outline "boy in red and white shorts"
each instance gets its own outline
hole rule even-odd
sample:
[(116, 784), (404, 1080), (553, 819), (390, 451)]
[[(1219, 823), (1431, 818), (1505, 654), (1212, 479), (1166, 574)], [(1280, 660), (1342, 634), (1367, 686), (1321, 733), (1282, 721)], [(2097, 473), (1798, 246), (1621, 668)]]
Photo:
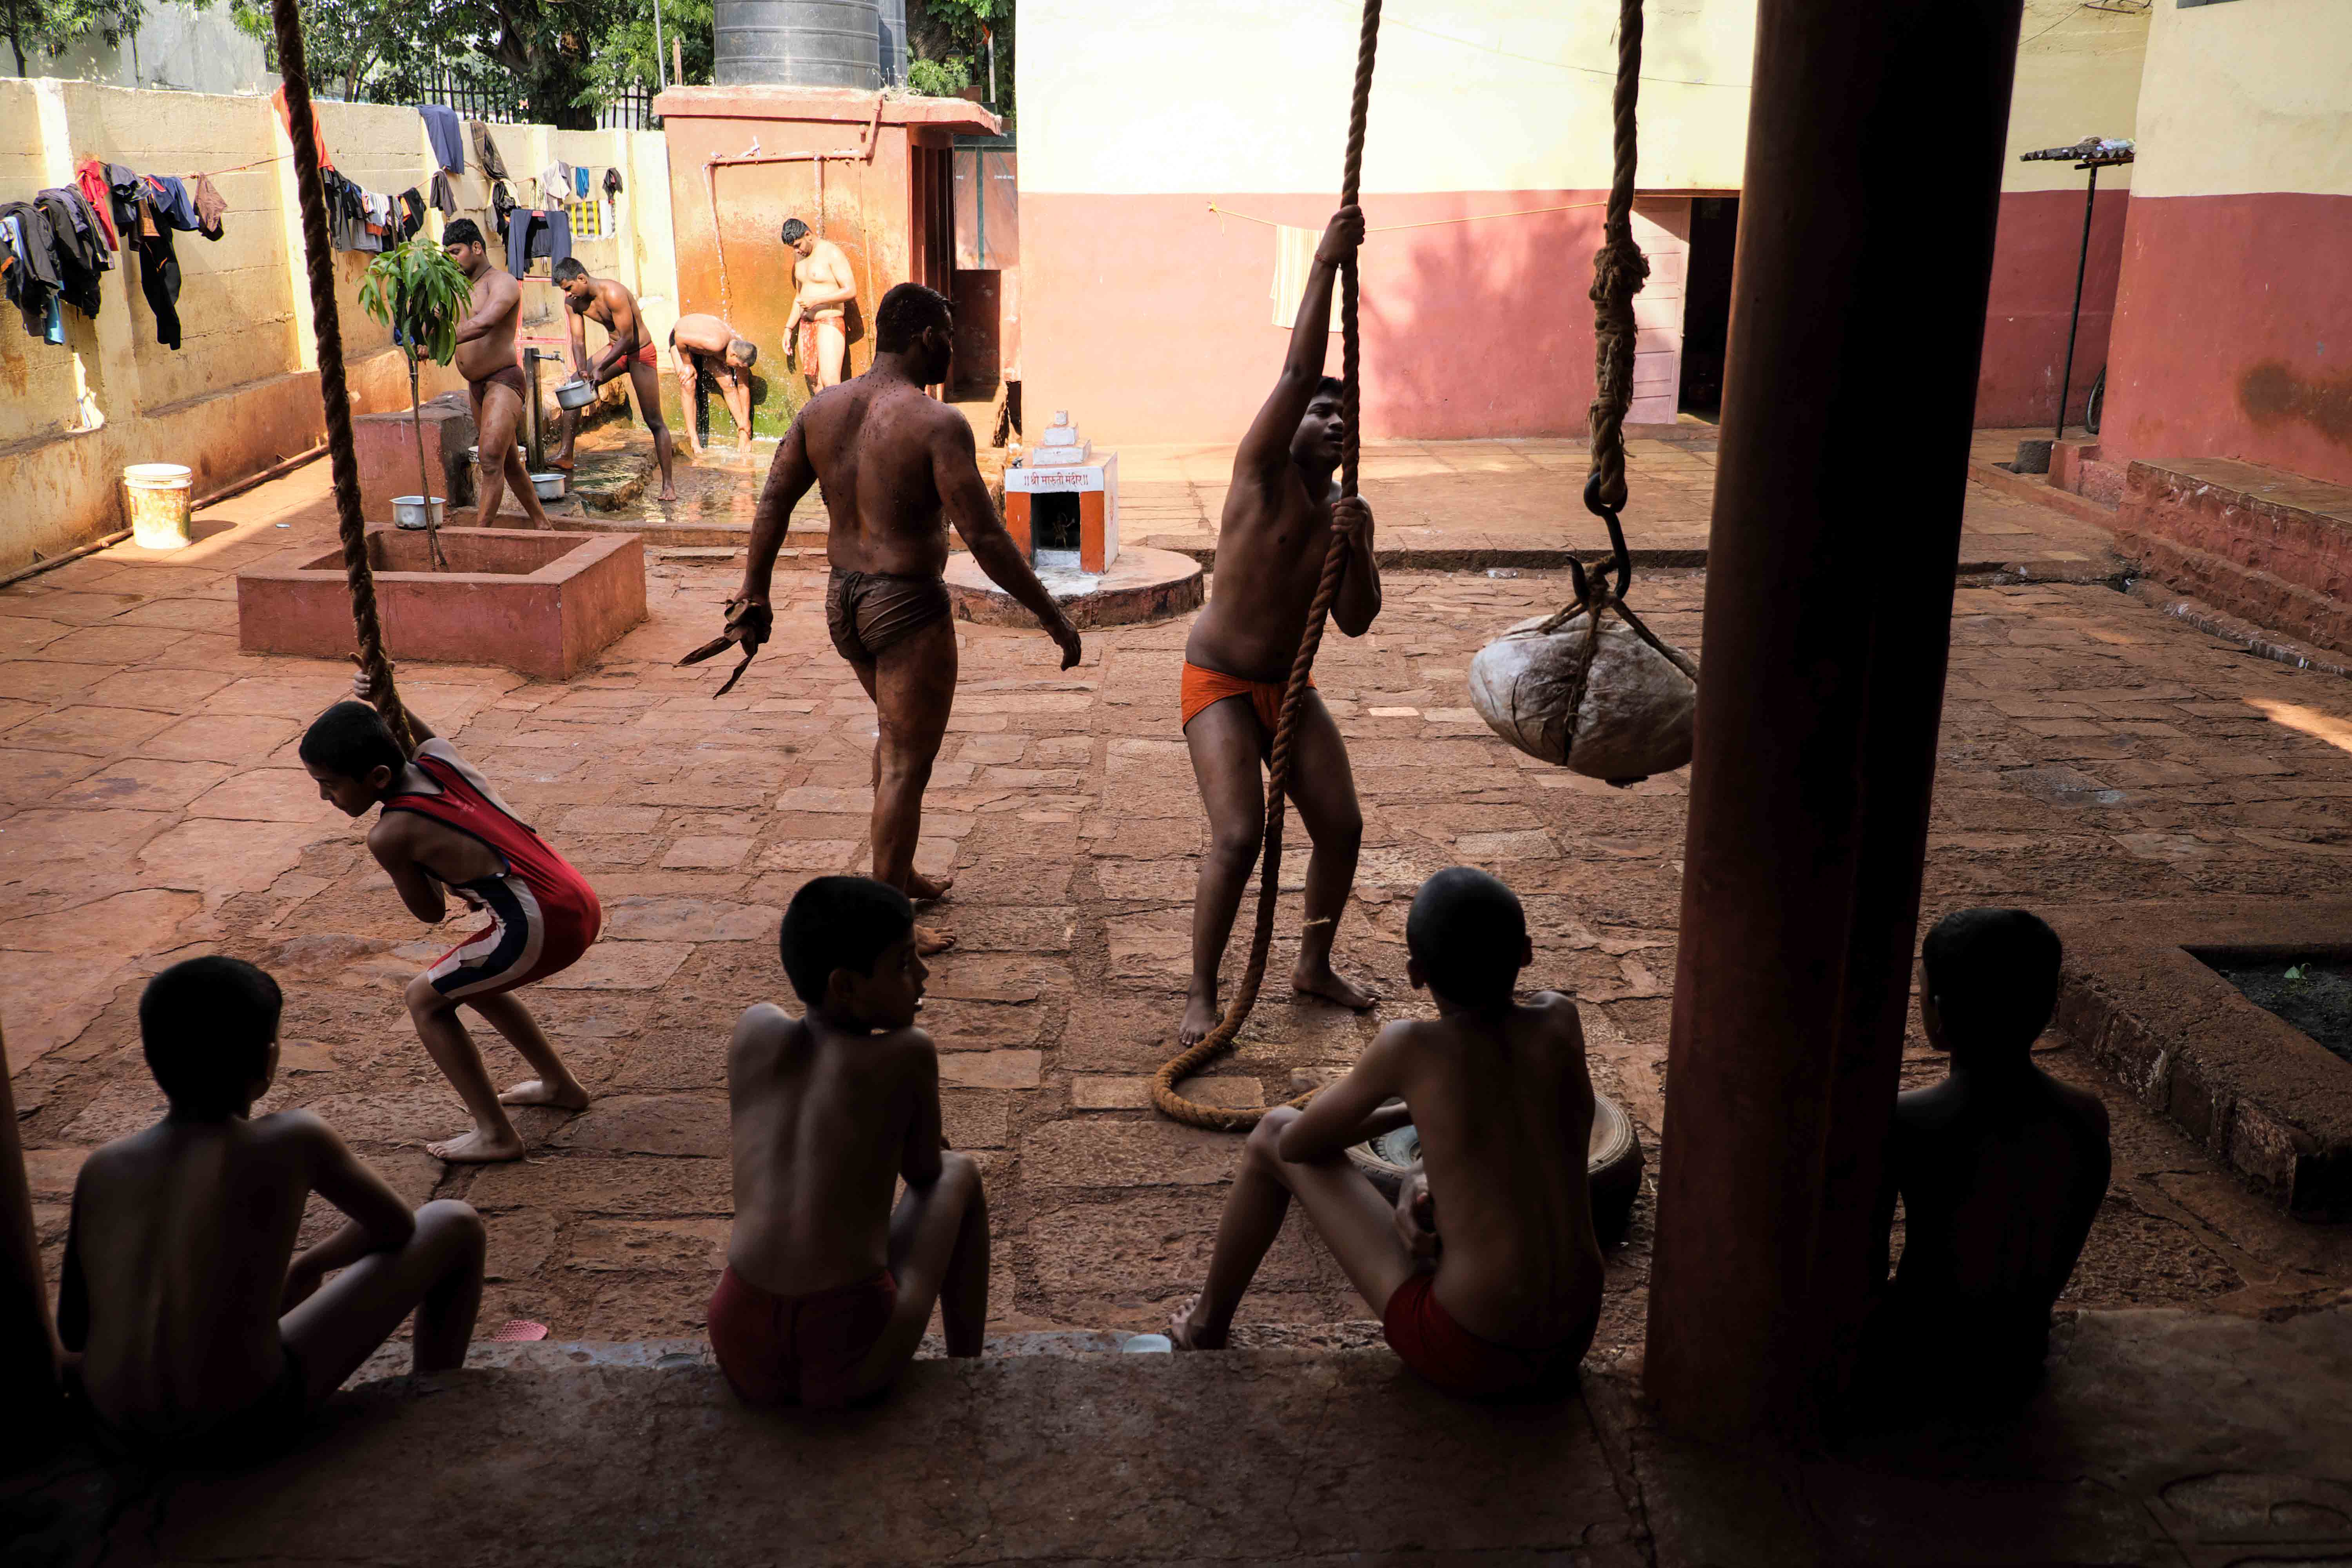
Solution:
[[(353, 818), (383, 807), (367, 843), (413, 914), (437, 925), (447, 914), (446, 892), (488, 917), (490, 922), (409, 982), (404, 996), (421, 1039), (475, 1120), (472, 1132), (426, 1146), (429, 1152), (452, 1163), (490, 1163), (520, 1158), (525, 1147), (502, 1106), (548, 1105), (576, 1111), (589, 1103), (586, 1089), (571, 1074), (513, 992), (569, 967), (593, 943), (601, 926), (601, 905), (586, 879), (499, 798), (484, 778), (410, 710), (408, 717), (420, 744), (407, 756), (368, 699), (369, 680), (363, 672), (352, 682), (357, 700), (337, 703), (313, 722), (298, 749), (322, 797)], [(480, 1057), (457, 1011), (460, 1002), (471, 1007), (514, 1047), (539, 1076), (495, 1094)]]

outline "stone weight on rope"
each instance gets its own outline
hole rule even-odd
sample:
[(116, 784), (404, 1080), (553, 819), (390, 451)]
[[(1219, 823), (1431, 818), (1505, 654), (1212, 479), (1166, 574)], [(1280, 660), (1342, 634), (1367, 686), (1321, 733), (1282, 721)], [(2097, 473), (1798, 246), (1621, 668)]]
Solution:
[(1590, 611), (1579, 613), (1549, 635), (1541, 630), (1549, 616), (1534, 616), (1513, 626), (1475, 656), (1468, 673), (1471, 701), (1491, 729), (1528, 754), (1590, 776), (1625, 784), (1686, 764), (1691, 755), (1696, 684), (1676, 661), (1659, 652), (1622, 621), (1603, 614), (1599, 638), (1578, 691), (1592, 621)]

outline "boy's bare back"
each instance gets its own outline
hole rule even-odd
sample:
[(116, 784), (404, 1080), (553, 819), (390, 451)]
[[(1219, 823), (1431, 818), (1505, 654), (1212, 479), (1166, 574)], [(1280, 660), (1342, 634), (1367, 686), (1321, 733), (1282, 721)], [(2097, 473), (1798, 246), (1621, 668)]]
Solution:
[(1594, 1107), (1578, 1010), (1569, 997), (1547, 992), (1492, 1020), (1463, 1014), (1390, 1025), (1371, 1051), (1392, 1056), (1389, 1077), (1411, 1110), (1443, 1246), (1434, 1283), (1437, 1297), (1466, 1330), (1501, 1344), (1544, 1348), (1591, 1331), (1600, 1298), (1603, 1265), (1592, 1224), (1587, 1160)]
[(312, 1114), (296, 1110), (254, 1119), (194, 1123), (165, 1122), (104, 1146), (89, 1156), (77, 1182), (61, 1316), (89, 1324), (83, 1365), (84, 1388), (99, 1415), (121, 1430), (170, 1433), (213, 1412), (241, 1408), (260, 1398), (281, 1374), (285, 1358), (278, 1330), (282, 1299), (307, 1196), (323, 1175), (352, 1161), (338, 1138)]
[(805, 1295), (866, 1279), (887, 1266), (894, 1191), (902, 1174), (917, 1184), (935, 1178), (941, 1162), (937, 1057), (929, 1035), (912, 1026), (874, 1034), (844, 1034), (817, 1018), (795, 1019), (772, 1004), (760, 1004), (741, 1016), (730, 1048), (729, 1067), (735, 1217), (728, 1258), (738, 1275), (776, 1296)]

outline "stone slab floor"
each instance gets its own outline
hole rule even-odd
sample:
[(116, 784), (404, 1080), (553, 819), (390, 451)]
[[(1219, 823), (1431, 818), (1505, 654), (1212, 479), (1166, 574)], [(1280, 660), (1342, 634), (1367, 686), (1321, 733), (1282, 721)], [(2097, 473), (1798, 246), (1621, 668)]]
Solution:
[[(262, 962), (288, 986), (284, 1070), (267, 1106), (309, 1105), (341, 1129), (410, 1196), (464, 1195), (491, 1216), (489, 1322), (530, 1317), (567, 1341), (695, 1336), (729, 1223), (722, 1047), (741, 1006), (784, 992), (772, 944), (778, 911), (806, 876), (863, 867), (872, 710), (824, 638), (818, 574), (783, 573), (779, 637), (730, 698), (711, 700), (727, 662), (680, 671), (670, 661), (710, 634), (735, 568), (696, 557), (651, 563), (651, 619), (569, 685), (540, 685), (492, 668), (414, 667), (403, 687), (598, 884), (609, 913), (604, 942), (531, 1002), (599, 1100), (584, 1116), (526, 1113), (527, 1163), (452, 1172), (417, 1146), (463, 1125), (404, 1018), (400, 984), (452, 936), (419, 930), (365, 855), (359, 828), (318, 801), (292, 751), (304, 721), (344, 688), (336, 665), (236, 652), (234, 570), (320, 545), (331, 531), (321, 464), (205, 513), (200, 543), (167, 558), (119, 547), (0, 593), (0, 1014), (52, 1268), (82, 1153), (157, 1113), (134, 1034), (140, 978), (177, 956), (216, 948)], [(931, 792), (921, 864), (960, 878), (939, 916), (961, 946), (935, 966), (927, 1022), (942, 1047), (950, 1136), (985, 1161), (999, 1244), (992, 1310), (998, 1331), (1154, 1327), (1202, 1269), (1236, 1141), (1169, 1125), (1140, 1107), (1178, 1014), (1194, 862), (1204, 836), (1174, 714), (1181, 624), (1090, 636), (1085, 664), (1064, 676), (1042, 636), (969, 630), (956, 718)], [(1967, 585), (1961, 588), (1927, 876), (1927, 917), (1971, 902), (2052, 905), (2222, 893), (2284, 898), (2338, 889), (2352, 843), (2352, 688), (2256, 658), (2097, 585)], [(1465, 704), (1465, 663), (1490, 633), (1566, 594), (1556, 575), (1396, 574), (1372, 636), (1327, 641), (1320, 684), (1349, 738), (1369, 824), (1358, 895), (1339, 939), (1342, 960), (1387, 991), (1380, 1017), (1424, 1009), (1402, 982), (1404, 903), (1422, 877), (1457, 860), (1490, 867), (1520, 889), (1537, 925), (1533, 984), (1571, 990), (1586, 1005), (1597, 1078), (1657, 1141), (1685, 805), (1680, 775), (1620, 792), (1523, 759), (1486, 731)], [(2273, 1311), (2331, 1302), (2352, 1279), (2347, 1231), (2281, 1220), (2053, 1040), (2051, 1067), (2103, 1091), (2116, 1119), (2117, 1180), (2067, 1304)], [(1255, 1104), (1350, 1060), (1380, 1022), (1275, 995), (1203, 1092)], [(1245, 1318), (1259, 1342), (1362, 1343), (1372, 1331), (1338, 1270), (1310, 1241), (1285, 1238)], [(1639, 1344), (1649, 1237), (1647, 1198), (1612, 1271), (1602, 1357)], [(1701, 576), (1651, 573), (1636, 594), (1664, 636), (1696, 643)], [(1285, 973), (1296, 915), (1286, 911), (1272, 973)], [(1915, 1039), (1908, 1078), (1937, 1070)]]

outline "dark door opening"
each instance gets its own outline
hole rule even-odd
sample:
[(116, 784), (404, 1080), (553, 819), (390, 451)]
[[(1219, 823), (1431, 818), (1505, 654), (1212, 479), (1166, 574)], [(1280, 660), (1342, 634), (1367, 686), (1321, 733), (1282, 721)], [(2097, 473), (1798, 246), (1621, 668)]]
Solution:
[(1738, 197), (1699, 197), (1692, 200), (1685, 289), (1683, 340), (1678, 401), (1679, 410), (1712, 423), (1719, 419), (1728, 324)]

